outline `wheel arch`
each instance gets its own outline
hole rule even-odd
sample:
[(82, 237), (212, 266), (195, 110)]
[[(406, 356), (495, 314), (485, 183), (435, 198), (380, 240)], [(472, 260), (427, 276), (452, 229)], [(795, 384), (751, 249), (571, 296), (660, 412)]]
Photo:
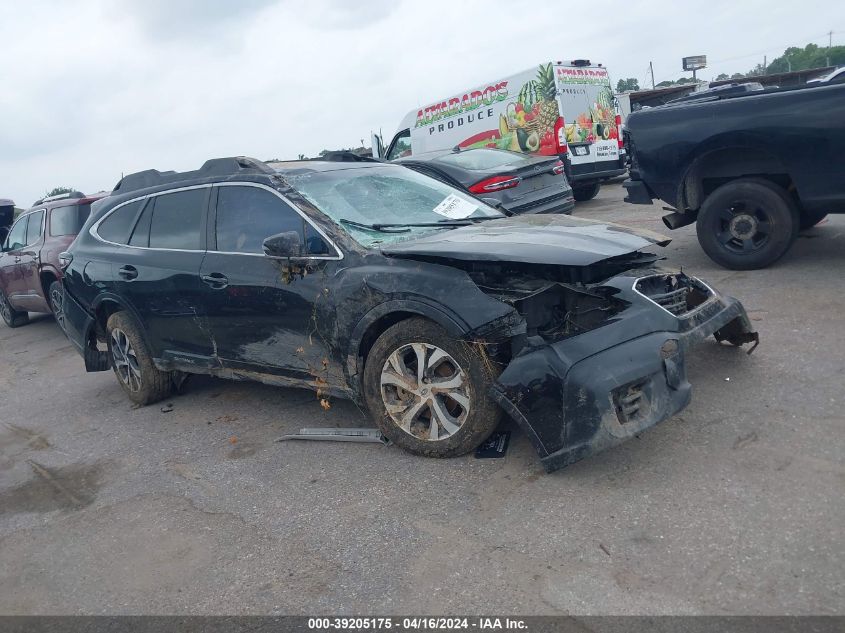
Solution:
[(729, 146), (719, 143), (719, 147), (707, 147), (697, 152), (689, 162), (676, 194), (675, 207), (680, 210), (689, 211), (698, 211), (706, 198), (718, 187), (728, 182), (742, 178), (762, 178), (786, 190), (800, 207), (800, 198), (789, 169), (774, 150), (758, 144), (738, 143), (734, 141)]
[(56, 281), (60, 281), (62, 277), (59, 271), (51, 266), (43, 266), (39, 272), (39, 279), (44, 297), (48, 299), (48, 306), (49, 304), (49, 289), (52, 283)]
[(465, 323), (445, 308), (420, 301), (400, 299), (388, 301), (376, 306), (364, 315), (355, 327), (349, 340), (348, 351), (344, 364), (347, 381), (352, 388), (356, 398), (360, 398), (361, 394), (360, 376), (363, 370), (363, 362), (375, 342), (382, 333), (393, 325), (404, 320), (421, 316), (430, 319), (442, 327), (451, 335), (458, 338), (464, 335), (469, 329)]

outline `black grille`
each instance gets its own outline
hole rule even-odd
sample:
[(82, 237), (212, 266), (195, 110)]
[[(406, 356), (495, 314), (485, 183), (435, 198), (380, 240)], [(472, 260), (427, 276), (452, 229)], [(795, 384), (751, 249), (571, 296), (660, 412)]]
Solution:
[(682, 273), (676, 274), (657, 275), (640, 279), (635, 286), (637, 291), (676, 316), (681, 316), (689, 312), (705, 301), (710, 295), (710, 290), (699, 281), (689, 277)]
[(624, 386), (616, 390), (613, 397), (618, 420), (622, 424), (638, 421), (644, 414), (647, 407), (644, 396), (643, 390), (645, 385), (645, 381)]

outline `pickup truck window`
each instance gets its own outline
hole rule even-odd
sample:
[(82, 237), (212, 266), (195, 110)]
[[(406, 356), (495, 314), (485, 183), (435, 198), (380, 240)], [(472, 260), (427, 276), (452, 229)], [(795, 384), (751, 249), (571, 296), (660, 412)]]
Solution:
[(42, 233), (45, 210), (42, 209), (29, 215), (29, 221), (26, 236), (26, 245), (29, 246), (35, 244), (40, 238)]
[(90, 204), (82, 204), (59, 207), (52, 210), (50, 218), (50, 235), (54, 237), (74, 235), (78, 234), (90, 214)]

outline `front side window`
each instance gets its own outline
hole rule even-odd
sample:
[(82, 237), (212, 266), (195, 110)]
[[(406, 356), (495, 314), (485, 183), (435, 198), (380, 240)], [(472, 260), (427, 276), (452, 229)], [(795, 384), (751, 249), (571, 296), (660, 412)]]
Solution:
[(55, 237), (60, 236), (69, 236), (78, 234), (90, 214), (91, 204), (80, 204), (56, 208), (52, 210), (50, 220), (50, 235)]
[(43, 223), (45, 212), (43, 209), (34, 213), (30, 214), (26, 237), (26, 245), (29, 246), (35, 244), (41, 236)]
[(151, 220), (149, 242), (150, 248), (158, 248), (184, 250), (202, 250), (203, 246), (202, 231), (208, 188), (204, 187), (159, 195), (155, 197)]
[[(436, 224), (458, 220), (504, 217), (502, 213), (457, 189), (440, 181), (399, 165), (381, 165), (288, 175), (285, 179), (320, 210), (350, 234), (354, 239), (367, 248), (417, 237), (422, 233), (437, 230)], [(370, 230), (359, 225), (390, 224), (421, 224), (435, 224), (435, 227), (410, 227), (401, 233)]]
[(19, 219), (13, 226), (7, 238), (7, 250), (16, 250), (26, 246), (26, 239), (28, 216), (26, 216)]
[(101, 238), (107, 241), (119, 244), (126, 244), (133, 226), (138, 211), (143, 200), (139, 200), (122, 205), (115, 210), (100, 223), (96, 231)]
[(386, 158), (388, 161), (412, 155), (411, 141), (410, 136), (410, 131), (406, 130), (398, 136), (390, 149)]
[(286, 232), (295, 232), (299, 235), (305, 254), (318, 255), (329, 253), (328, 245), (307, 221), (289, 205), (273, 193), (261, 188), (249, 186), (221, 186), (218, 191), (216, 228), (217, 250), (222, 252), (263, 254), (263, 241), (271, 236)]

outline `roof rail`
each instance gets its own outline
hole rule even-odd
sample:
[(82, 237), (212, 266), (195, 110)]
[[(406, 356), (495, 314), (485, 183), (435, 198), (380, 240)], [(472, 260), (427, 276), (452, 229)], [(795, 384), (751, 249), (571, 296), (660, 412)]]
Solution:
[(149, 170), (142, 171), (124, 176), (115, 186), (112, 193), (122, 193), (186, 180), (247, 173), (254, 173), (275, 174), (274, 170), (258, 159), (242, 156), (211, 159), (207, 161), (197, 170), (184, 172)]
[(32, 206), (35, 206), (49, 202), (65, 199), (71, 199), (84, 198), (85, 194), (79, 191), (72, 191), (50, 196), (46, 196), (35, 201)]

